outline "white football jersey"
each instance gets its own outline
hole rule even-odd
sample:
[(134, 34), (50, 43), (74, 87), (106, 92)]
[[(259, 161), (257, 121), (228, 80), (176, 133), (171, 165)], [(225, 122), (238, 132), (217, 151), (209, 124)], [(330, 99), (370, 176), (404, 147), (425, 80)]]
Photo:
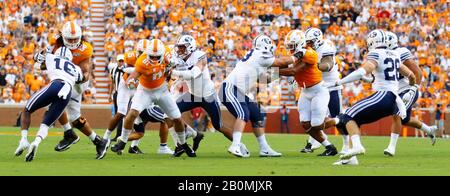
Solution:
[[(331, 56), (333, 61), (333, 67), (327, 72), (322, 72), (323, 80), (326, 83), (334, 84), (338, 81), (340, 80), (339, 75), (338, 66), (335, 59), (337, 50), (336, 49), (334, 43), (329, 40), (325, 39), (324, 42), (316, 51), (318, 54), (319, 63), (321, 61), (323, 57)], [(334, 86), (329, 88), (330, 91), (342, 89), (344, 87), (340, 86)]]
[(63, 80), (67, 82), (73, 87), (77, 81), (81, 81), (83, 77), (83, 73), (80, 68), (71, 62), (64, 59), (58, 57), (52, 54), (47, 53), (45, 63), (47, 71), (46, 72), (47, 75), (51, 81), (58, 79)]
[[(208, 66), (207, 64), (203, 69), (202, 74), (196, 78), (188, 80), (186, 80), (186, 83), (189, 89), (189, 92), (194, 95), (198, 97), (206, 97), (211, 95), (215, 93), (214, 84), (211, 79), (211, 77)], [(180, 65), (177, 65), (175, 69), (181, 71), (191, 70), (194, 66), (196, 66), (198, 62), (206, 58), (207, 58), (206, 53), (202, 51), (196, 50), (198, 51), (193, 52), (190, 57), (186, 60), (184, 64)]]
[(227, 77), (224, 82), (229, 83), (227, 84), (232, 84), (242, 91), (243, 94), (248, 94), (252, 88), (256, 87), (256, 83), (258, 78), (261, 73), (265, 72), (267, 67), (271, 66), (274, 62), (275, 58), (271, 52), (257, 49), (253, 49), (247, 52), (246, 56), (237, 63), (235, 68), (232, 71)]
[[(409, 49), (408, 49), (404, 47), (399, 47), (394, 50), (400, 55), (401, 63), (404, 63), (406, 60), (414, 58), (413, 57), (413, 56)], [(399, 82), (399, 90), (402, 90), (409, 87), (409, 79), (402, 75), (400, 75)]]
[(375, 80), (372, 86), (374, 90), (379, 91), (390, 91), (398, 94), (398, 80), (400, 76), (399, 70), (401, 65), (400, 55), (396, 51), (392, 50), (384, 49), (375, 49), (369, 52), (367, 59), (369, 60), (373, 60), (377, 62), (377, 66), (373, 73), (375, 77)]

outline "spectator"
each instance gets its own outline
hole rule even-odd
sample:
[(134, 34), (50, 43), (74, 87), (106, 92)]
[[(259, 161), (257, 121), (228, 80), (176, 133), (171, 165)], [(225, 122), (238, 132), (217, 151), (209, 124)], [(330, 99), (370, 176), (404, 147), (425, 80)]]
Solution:
[(280, 108), (281, 122), (281, 133), (290, 133), (288, 121), (289, 119), (289, 115), (290, 111), (287, 107), (286, 109), (286, 105), (283, 105), (281, 109)]
[(442, 138), (446, 138), (448, 137), (445, 132), (444, 122), (445, 116), (446, 107), (445, 106), (441, 104), (437, 104), (436, 106), (435, 113), (435, 124), (438, 128), (438, 129), (441, 134)]

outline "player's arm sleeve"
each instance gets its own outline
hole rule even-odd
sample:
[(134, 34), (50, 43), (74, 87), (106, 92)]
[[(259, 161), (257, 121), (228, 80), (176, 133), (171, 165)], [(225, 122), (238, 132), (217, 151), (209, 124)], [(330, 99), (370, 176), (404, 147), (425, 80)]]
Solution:
[(317, 52), (311, 49), (307, 49), (305, 54), (303, 58), (302, 57), (302, 62), (303, 62), (310, 65), (317, 65), (318, 63), (318, 56)]
[(268, 52), (262, 52), (262, 55), (261, 55), (259, 60), (262, 67), (277, 66), (277, 62), (275, 58), (272, 53)]
[(186, 80), (190, 80), (198, 77), (202, 74), (202, 70), (198, 66), (194, 66), (189, 70), (180, 71), (178, 70), (174, 70), (172, 71), (172, 75), (179, 77)]
[(337, 86), (340, 85), (352, 82), (359, 80), (365, 76), (366, 75), (372, 72), (375, 68), (377, 64), (376, 65), (376, 61), (371, 60), (367, 60), (360, 68), (355, 71), (354, 71), (336, 83)]
[(413, 55), (412, 54), (408, 49), (404, 48), (405, 49), (401, 51), (400, 58), (402, 62), (404, 62), (409, 59), (413, 59)]

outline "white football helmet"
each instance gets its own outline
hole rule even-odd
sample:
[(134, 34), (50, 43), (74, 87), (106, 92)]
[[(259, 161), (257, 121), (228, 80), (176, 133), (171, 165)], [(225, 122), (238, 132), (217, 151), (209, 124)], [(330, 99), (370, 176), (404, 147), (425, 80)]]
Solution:
[(63, 41), (65, 46), (71, 50), (75, 50), (76, 49), (80, 46), (81, 42), (82, 32), (81, 27), (78, 25), (73, 21), (70, 21), (65, 23), (62, 29), (62, 35)]
[(254, 38), (252, 45), (253, 45), (253, 49), (269, 51), (270, 52), (273, 54), (275, 52), (276, 48), (276, 47), (272, 39), (265, 35), (261, 34)]
[(138, 54), (137, 57), (138, 57), (143, 53), (145, 52), (149, 45), (150, 41), (147, 39), (141, 39), (136, 45), (135, 49)]
[(152, 64), (162, 63), (164, 61), (165, 47), (164, 43), (161, 40), (157, 39), (152, 39), (149, 43), (146, 53)]
[(387, 36), (386, 43), (388, 48), (392, 50), (398, 47), (398, 38), (396, 34), (390, 31), (388, 31), (386, 32)]
[(385, 32), (382, 30), (376, 29), (378, 30), (374, 30), (369, 33), (366, 40), (368, 48), (369, 51), (375, 49), (379, 47), (387, 47), (386, 41), (387, 37)]
[(299, 47), (303, 48), (306, 47), (306, 40), (304, 32), (300, 30), (292, 30), (286, 35), (284, 45), (285, 43), (285, 48), (290, 51), (296, 51)]
[(73, 57), (72, 53), (68, 48), (68, 47), (63, 46), (61, 47), (56, 50), (54, 55), (60, 58), (70, 61), (72, 61)]
[(197, 44), (195, 40), (192, 36), (188, 35), (182, 35), (177, 41), (175, 44), (175, 50), (178, 56), (182, 58), (183, 59), (185, 58), (197, 50)]
[(323, 34), (321, 30), (317, 28), (310, 28), (306, 30), (305, 35), (306, 40), (307, 44), (310, 44), (313, 49), (316, 50), (323, 44)]

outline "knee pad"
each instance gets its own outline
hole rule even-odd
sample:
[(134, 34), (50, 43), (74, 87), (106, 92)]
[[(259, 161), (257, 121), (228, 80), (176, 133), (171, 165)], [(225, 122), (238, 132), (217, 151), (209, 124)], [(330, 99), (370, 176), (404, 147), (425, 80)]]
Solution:
[(80, 130), (84, 127), (87, 122), (85, 118), (83, 117), (79, 117), (79, 118), (72, 122), (73, 127), (74, 127)]
[(135, 132), (139, 133), (143, 133), (142, 134), (145, 132), (145, 123), (140, 123), (138, 124), (134, 124), (134, 128)]
[(255, 128), (264, 128), (264, 121), (259, 121), (255, 122), (252, 122), (252, 127)]
[(340, 122), (336, 125), (336, 127), (340, 133), (344, 135), (348, 135), (348, 132), (346, 128), (346, 124), (353, 119), (349, 116), (345, 114), (341, 114), (343, 115), (339, 115)]

